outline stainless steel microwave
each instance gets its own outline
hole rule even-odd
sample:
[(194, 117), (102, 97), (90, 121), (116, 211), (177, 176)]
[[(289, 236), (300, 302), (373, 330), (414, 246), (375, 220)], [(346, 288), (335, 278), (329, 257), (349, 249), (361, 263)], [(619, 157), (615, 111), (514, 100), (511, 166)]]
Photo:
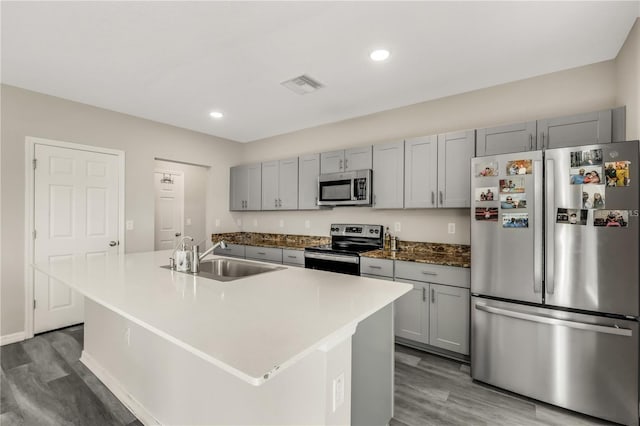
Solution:
[(372, 172), (370, 169), (347, 172), (324, 174), (320, 175), (318, 181), (318, 205), (325, 206), (356, 205), (371, 205), (371, 190)]

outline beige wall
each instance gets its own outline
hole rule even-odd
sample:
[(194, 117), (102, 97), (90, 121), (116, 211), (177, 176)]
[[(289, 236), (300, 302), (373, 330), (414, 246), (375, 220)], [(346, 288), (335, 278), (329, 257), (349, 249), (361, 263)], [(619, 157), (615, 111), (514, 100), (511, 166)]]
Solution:
[[(307, 129), (246, 144), (244, 148), (244, 162), (258, 162), (316, 152), (384, 142), (451, 131), (484, 127), (605, 109), (616, 106), (615, 62), (608, 61), (600, 63), (440, 99), (367, 116)], [(405, 240), (470, 244), (470, 215), (468, 209), (375, 210), (370, 208), (336, 208), (328, 212), (294, 212), (238, 213), (233, 215), (242, 222), (243, 230), (259, 232), (282, 232), (285, 228), (288, 233), (327, 235), (331, 223), (349, 222), (381, 224), (390, 227), (391, 232)], [(448, 223), (456, 223), (456, 234), (447, 234)], [(401, 232), (393, 232), (395, 222), (401, 223)]]
[[(2, 234), (0, 332), (2, 336), (24, 331), (25, 234), (25, 137), (30, 136), (122, 150), (126, 156), (126, 181), (125, 218), (134, 221), (135, 229), (126, 233), (126, 252), (154, 250), (154, 187), (152, 176), (156, 158), (168, 158), (184, 162), (209, 166), (207, 201), (207, 233), (237, 230), (228, 209), (229, 166), (240, 162), (241, 148), (237, 143), (182, 129), (4, 85), (1, 88), (1, 130)], [(215, 219), (220, 219), (220, 227), (215, 227)]]
[(626, 139), (631, 140), (640, 139), (640, 48), (640, 17), (635, 23), (617, 57), (615, 61), (616, 67), (616, 104), (627, 106)]

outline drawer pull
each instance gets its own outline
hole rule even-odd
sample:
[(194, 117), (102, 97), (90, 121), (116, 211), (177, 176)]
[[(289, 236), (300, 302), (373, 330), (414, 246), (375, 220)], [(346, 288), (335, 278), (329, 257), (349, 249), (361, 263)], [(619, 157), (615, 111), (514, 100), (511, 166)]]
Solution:
[(382, 267), (381, 266), (373, 265), (368, 265), (369, 268), (376, 269), (382, 269)]
[(298, 258), (298, 257), (293, 255), (289, 255), (286, 257), (294, 259)]
[(432, 276), (434, 276), (439, 275), (437, 273), (428, 271), (422, 271), (422, 274)]
[(266, 252), (257, 252), (258, 255), (266, 255)]

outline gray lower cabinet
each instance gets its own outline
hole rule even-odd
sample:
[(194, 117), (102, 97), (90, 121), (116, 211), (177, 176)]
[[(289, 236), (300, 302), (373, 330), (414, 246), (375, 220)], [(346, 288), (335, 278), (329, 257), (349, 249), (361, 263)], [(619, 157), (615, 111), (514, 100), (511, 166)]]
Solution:
[(304, 267), (305, 263), (304, 254), (304, 250), (286, 249), (282, 249), (282, 263), (287, 265)]
[(246, 246), (245, 254), (247, 259), (257, 260), (262, 261), (274, 263), (283, 263), (283, 250), (280, 248), (260, 247), (252, 246)]
[(451, 286), (435, 284), (430, 284), (429, 334), (429, 343), (430, 345), (465, 355), (469, 355), (469, 328), (470, 294), (469, 289)]
[(427, 298), (429, 284), (409, 280), (399, 279), (395, 279), (395, 281), (414, 285), (414, 289), (399, 298), (394, 303), (395, 316), (394, 320), (395, 336), (426, 344), (429, 344), (429, 304)]
[(424, 264), (413, 262), (395, 261), (394, 273), (395, 281), (412, 284), (415, 288), (395, 302), (395, 336), (464, 355), (469, 355), (470, 270), (466, 268)]
[(404, 163), (405, 159), (404, 150), (404, 141), (398, 141), (389, 143), (375, 145), (373, 148), (373, 201), (372, 206), (379, 209), (404, 208)]
[(245, 246), (243, 245), (231, 244), (227, 244), (225, 248), (218, 247), (214, 250), (214, 254), (216, 255), (234, 257), (245, 258)]

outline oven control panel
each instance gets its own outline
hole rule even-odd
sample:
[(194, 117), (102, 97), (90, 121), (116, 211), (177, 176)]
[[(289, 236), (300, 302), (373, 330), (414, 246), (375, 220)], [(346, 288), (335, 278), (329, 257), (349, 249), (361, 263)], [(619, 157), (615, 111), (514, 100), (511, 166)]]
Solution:
[(331, 236), (343, 236), (360, 237), (379, 238), (383, 232), (382, 229), (383, 229), (382, 225), (364, 225), (342, 224), (331, 224)]

